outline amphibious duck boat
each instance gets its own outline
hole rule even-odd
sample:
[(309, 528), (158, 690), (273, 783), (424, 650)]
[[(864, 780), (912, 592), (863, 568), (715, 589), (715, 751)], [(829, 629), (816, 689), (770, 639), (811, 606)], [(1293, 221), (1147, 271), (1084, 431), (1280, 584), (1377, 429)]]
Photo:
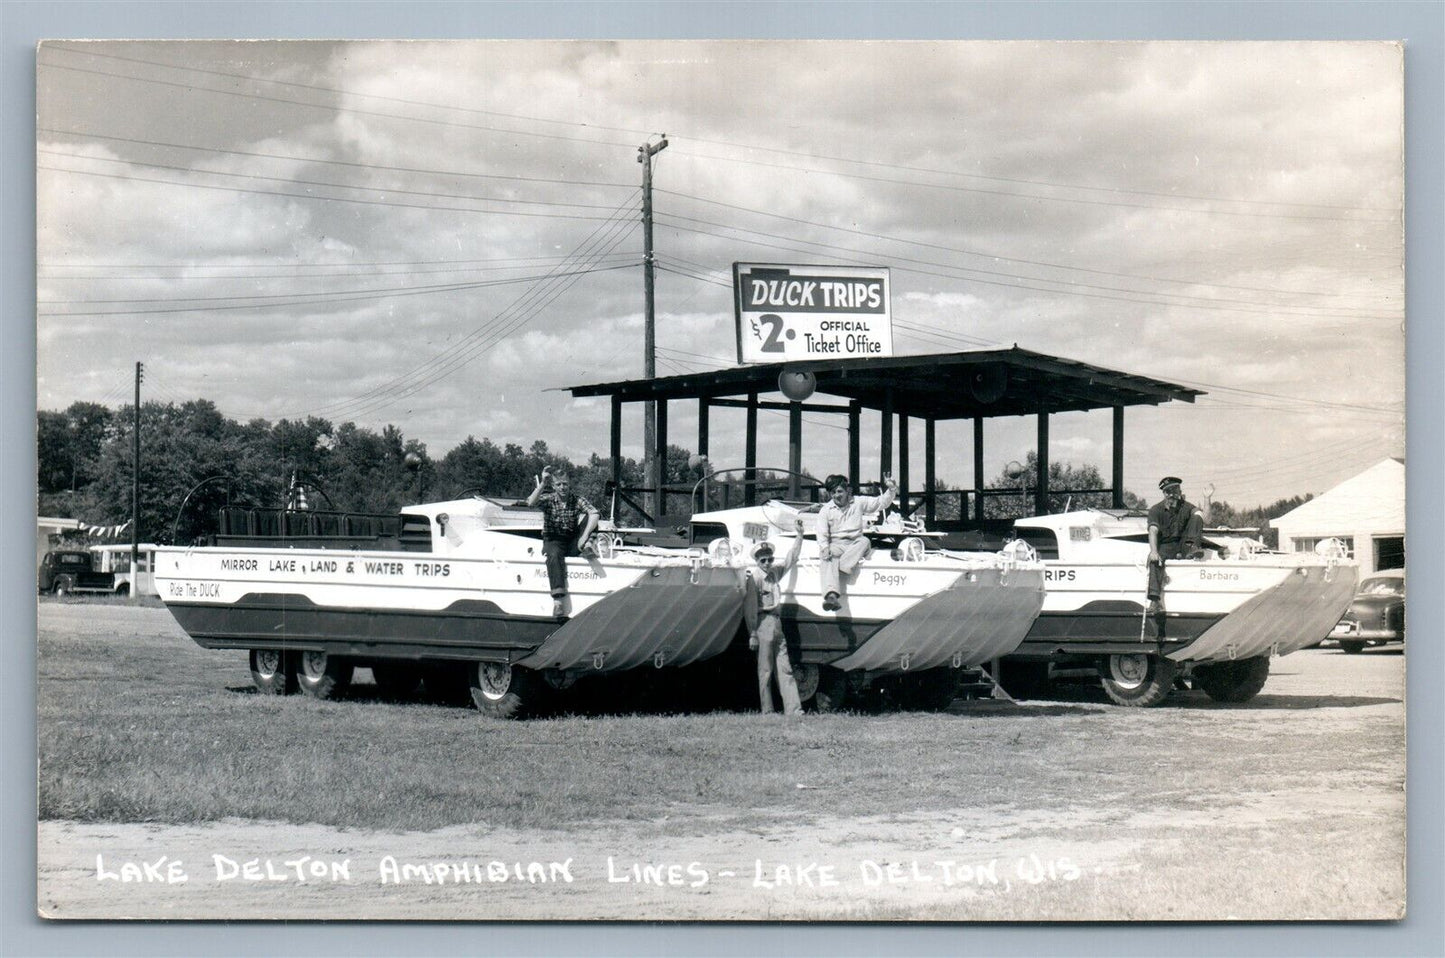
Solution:
[(1315, 553), (1276, 554), (1240, 541), (1206, 540), (1198, 559), (1167, 561), (1162, 611), (1150, 612), (1146, 604), (1148, 540), (1144, 515), (1095, 509), (1016, 520), (1015, 535), (1032, 546), (1044, 562), (1046, 591), (1043, 609), (1015, 654), (1004, 662), (1004, 686), (1011, 691), (1028, 693), (1051, 674), (1097, 669), (1109, 698), (1122, 705), (1155, 705), (1179, 682), (1188, 681), (1218, 701), (1245, 702), (1258, 693), (1267, 679), (1270, 656), (1285, 655), (1324, 639), (1349, 606), (1359, 574), (1340, 543), (1329, 540)]
[(774, 500), (764, 505), (695, 514), (690, 523), (691, 545), (705, 548), (713, 567), (742, 570), (752, 565), (752, 550), (763, 541), (771, 541), (780, 557), (794, 544), (794, 519), (803, 521), (805, 539), (798, 561), (783, 579), (782, 630), (795, 648), (800, 695), (821, 710), (836, 708), (879, 685), (909, 708), (942, 708), (953, 700), (962, 669), (976, 667), (1017, 649), (1044, 603), (1044, 566), (1025, 543), (1016, 543), (1006, 552), (956, 552), (937, 546), (938, 536), (895, 514), (864, 528), (872, 548), (845, 584), (839, 611), (825, 611), (820, 587), (819, 556), (813, 532), (820, 504)]
[(407, 507), (397, 517), (230, 509), (223, 513), (222, 531), (205, 547), (158, 549), (155, 577), (160, 596), (186, 632), (205, 649), (248, 649), (255, 685), (268, 694), (300, 690), (323, 699), (346, 687), (356, 666), (370, 667), (383, 689), (404, 691), (422, 682), (450, 689), (468, 688), (479, 709), (503, 717), (521, 716), (583, 675), (643, 667), (683, 666), (719, 655), (736, 636), (741, 616), (742, 582), (731, 568), (714, 568), (703, 552), (620, 546), (621, 535), (603, 530), (586, 556), (567, 560), (571, 615), (555, 618), (541, 546), (541, 513), (481, 497)]

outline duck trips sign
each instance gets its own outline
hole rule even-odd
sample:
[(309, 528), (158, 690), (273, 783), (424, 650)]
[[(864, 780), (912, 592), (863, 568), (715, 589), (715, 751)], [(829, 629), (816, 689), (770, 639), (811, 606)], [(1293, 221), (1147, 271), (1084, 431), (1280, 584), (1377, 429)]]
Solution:
[(795, 360), (893, 356), (888, 268), (811, 266), (735, 263), (733, 267), (739, 363), (769, 363)]

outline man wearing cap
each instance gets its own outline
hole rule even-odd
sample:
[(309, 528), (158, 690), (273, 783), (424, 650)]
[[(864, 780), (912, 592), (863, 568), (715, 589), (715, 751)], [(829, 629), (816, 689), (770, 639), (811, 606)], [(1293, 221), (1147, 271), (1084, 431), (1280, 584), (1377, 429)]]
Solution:
[(885, 511), (894, 502), (898, 486), (890, 477), (884, 476), (885, 490), (881, 497), (853, 496), (849, 481), (845, 476), (833, 474), (824, 481), (830, 498), (821, 508), (816, 526), (820, 563), (820, 574), (823, 608), (828, 611), (840, 610), (840, 577), (850, 575), (867, 552), (869, 544), (863, 533), (863, 516)]
[(1165, 560), (1194, 558), (1201, 548), (1204, 519), (1201, 510), (1183, 498), (1181, 478), (1167, 475), (1158, 484), (1165, 498), (1148, 510), (1149, 562), (1148, 600), (1153, 611), (1158, 611), (1163, 592)]
[(754, 567), (747, 570), (744, 616), (749, 632), (749, 648), (757, 652), (757, 669), (761, 710), (765, 713), (775, 712), (772, 690), (774, 671), (785, 713), (791, 715), (802, 714), (801, 700), (781, 626), (780, 611), (781, 580), (798, 558), (804, 536), (803, 521), (795, 519), (793, 545), (781, 560), (776, 559), (773, 545), (765, 540), (753, 550)]

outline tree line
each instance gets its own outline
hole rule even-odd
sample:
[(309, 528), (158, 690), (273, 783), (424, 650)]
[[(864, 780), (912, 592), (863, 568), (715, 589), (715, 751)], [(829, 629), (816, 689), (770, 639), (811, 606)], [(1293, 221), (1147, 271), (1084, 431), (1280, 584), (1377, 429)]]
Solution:
[[(423, 499), (447, 499), (478, 491), (504, 498), (525, 498), (544, 466), (572, 474), (575, 490), (602, 506), (606, 482), (611, 478), (610, 460), (595, 456), (575, 464), (537, 440), (529, 448), (470, 437), (438, 459), (431, 458), (424, 443), (408, 438), (393, 424), (378, 431), (348, 422), (337, 425), (323, 418), (236, 421), (223, 416), (212, 401), (201, 399), (180, 403), (141, 403), (140, 536), (161, 544), (184, 543), (214, 529), (215, 515), (222, 505), (279, 508), (295, 502), (295, 488), (302, 489), (311, 508), (386, 515)], [(131, 517), (133, 406), (112, 410), (98, 404), (77, 402), (62, 412), (40, 411), (37, 421), (39, 509), (41, 515), (79, 518), (94, 524), (121, 523)], [(669, 449), (669, 480), (680, 481), (689, 468), (687, 450)], [(623, 485), (641, 484), (642, 467), (628, 458), (622, 463)]]
[[(140, 538), (162, 544), (185, 543), (214, 530), (216, 512), (223, 505), (278, 508), (295, 503), (295, 488), (304, 490), (311, 508), (392, 515), (406, 504), (461, 497), (477, 492), (504, 499), (525, 498), (544, 466), (572, 475), (573, 489), (607, 512), (611, 459), (593, 454), (581, 463), (551, 452), (543, 439), (527, 447), (471, 437), (434, 460), (423, 443), (408, 438), (393, 424), (377, 430), (320, 418), (236, 421), (222, 415), (211, 400), (197, 399), (182, 403), (145, 402), (141, 404)], [(112, 408), (78, 401), (63, 411), (37, 412), (39, 515), (76, 518), (97, 525), (120, 524), (131, 517), (133, 407)], [(1049, 511), (1111, 506), (1111, 494), (1091, 492), (1108, 486), (1097, 467), (1054, 461), (1049, 466)], [(1020, 473), (1001, 472), (986, 483), (984, 517), (1000, 519), (1033, 514), (1031, 481), (1038, 461), (1030, 451)], [(1254, 528), (1309, 499), (1297, 496), (1247, 510), (1212, 502), (1210, 525)], [(669, 445), (664, 483), (689, 489), (709, 466), (684, 448)], [(949, 483), (939, 480), (936, 514), (940, 520), (958, 519), (961, 496), (948, 494)], [(644, 485), (643, 464), (625, 457), (620, 467), (624, 488)], [(669, 497), (668, 513), (685, 515), (690, 507), (686, 495)], [(1126, 491), (1126, 507), (1145, 508), (1144, 498)], [(726, 483), (714, 486), (709, 505), (720, 506)], [(741, 503), (741, 493), (728, 491), (726, 502)]]

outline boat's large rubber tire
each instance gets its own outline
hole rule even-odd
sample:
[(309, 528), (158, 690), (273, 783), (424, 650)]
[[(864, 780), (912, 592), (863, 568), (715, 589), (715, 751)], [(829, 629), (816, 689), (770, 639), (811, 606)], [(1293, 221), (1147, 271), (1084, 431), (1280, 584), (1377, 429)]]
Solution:
[(1265, 684), (1269, 674), (1269, 657), (1266, 655), (1231, 661), (1223, 661), (1196, 665), (1193, 670), (1194, 684), (1215, 701), (1223, 703), (1240, 703), (1247, 702), (1258, 694)]
[(819, 667), (818, 686), (811, 700), (813, 710), (822, 713), (838, 712), (848, 708), (851, 692), (846, 673), (836, 668), (824, 665)]
[(1109, 655), (1101, 668), (1102, 686), (1111, 700), (1121, 706), (1148, 707), (1160, 704), (1171, 690), (1179, 668), (1172, 660), (1149, 652)]
[(421, 675), (424, 682), (426, 699), (439, 704), (458, 707), (472, 706), (473, 702), (471, 674), (473, 670), (473, 664), (459, 661), (426, 662), (422, 667)]
[(904, 675), (899, 688), (902, 707), (909, 710), (934, 712), (943, 711), (951, 705), (958, 693), (960, 674), (959, 670), (944, 666)]
[(372, 664), (371, 669), (379, 693), (384, 699), (403, 700), (416, 697), (420, 690), (423, 678), (423, 669), (420, 663), (405, 661), (377, 662)]
[(295, 693), (298, 686), (294, 656), (287, 652), (271, 649), (252, 649), (249, 653), (249, 662), (254, 685), (261, 695), (286, 695)]
[(1363, 641), (1353, 640), (1343, 640), (1339, 642), (1341, 650), (1348, 654), (1360, 654), (1365, 648), (1367, 643)]
[(546, 697), (547, 685), (537, 672), (522, 667), (490, 662), (477, 662), (469, 669), (471, 697), (478, 710), (490, 717), (500, 719), (519, 719), (541, 714)]
[(324, 700), (336, 697), (350, 685), (354, 670), (354, 665), (351, 660), (324, 652), (304, 651), (297, 656), (296, 679), (301, 691), (311, 697)]

